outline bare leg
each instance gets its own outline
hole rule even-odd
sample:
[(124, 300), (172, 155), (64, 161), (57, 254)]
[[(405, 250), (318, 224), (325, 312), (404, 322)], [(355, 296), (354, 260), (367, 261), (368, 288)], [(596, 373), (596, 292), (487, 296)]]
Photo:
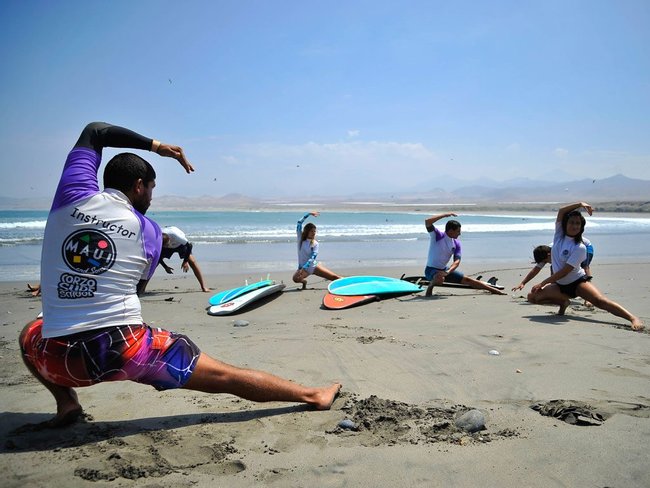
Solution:
[(642, 330), (644, 326), (640, 319), (632, 314), (620, 305), (617, 303), (605, 297), (594, 285), (589, 282), (583, 282), (578, 285), (576, 292), (580, 297), (590, 302), (597, 307), (607, 311), (612, 314), (625, 319), (631, 322), (631, 326), (633, 330)]
[(560, 307), (558, 310), (558, 315), (564, 315), (566, 310), (570, 305), (570, 299), (567, 298), (561, 305), (560, 303)]
[(476, 289), (482, 289), (488, 291), (493, 294), (503, 295), (507, 294), (505, 292), (480, 281), (469, 277), (463, 277), (461, 283), (466, 284)]
[(28, 282), (27, 287), (29, 291), (30, 291), (32, 296), (37, 297), (35, 296), (40, 296), (41, 292), (41, 288), (40, 284), (34, 285), (30, 285)]
[(428, 297), (433, 295), (433, 287), (436, 285), (440, 286), (444, 282), (444, 278), (446, 274), (442, 272), (436, 272), (436, 274), (432, 277), (424, 295)]
[(295, 283), (302, 283), (302, 287), (303, 291), (305, 289), (307, 285), (307, 281), (306, 279), (308, 275), (307, 271), (303, 269), (298, 269), (294, 274), (292, 278)]
[(193, 272), (199, 283), (203, 292), (208, 292), (212, 290), (206, 286), (200, 269), (196, 260), (193, 255), (190, 255), (188, 261), (189, 266), (192, 268)]
[(539, 304), (552, 304), (559, 305), (558, 315), (564, 315), (565, 311), (570, 305), (570, 301), (569, 297), (561, 292), (558, 285), (553, 283), (545, 286), (541, 290), (536, 293), (529, 293), (527, 298), (530, 303)]
[(245, 399), (258, 402), (281, 401), (305, 403), (314, 407), (319, 410), (326, 410), (330, 408), (341, 387), (340, 383), (334, 383), (326, 387), (307, 387), (262, 371), (239, 368), (222, 362), (202, 353), (194, 371), (184, 388), (210, 393), (229, 393)]
[(341, 278), (341, 276), (333, 272), (324, 266), (320, 264), (318, 264), (314, 270), (314, 274), (318, 276), (326, 279), (332, 281), (336, 280)]
[[(57, 415), (51, 419), (38, 425), (38, 427), (45, 428), (55, 428), (67, 426), (77, 421), (83, 412), (76, 393), (73, 388), (69, 387), (60, 386), (50, 382), (41, 376), (41, 375), (27, 359), (23, 356), (23, 361), (30, 372), (37, 379), (48, 389), (55, 399), (57, 407)], [(22, 331), (20, 337), (20, 343), (22, 344), (24, 335), (33, 322), (31, 322)]]

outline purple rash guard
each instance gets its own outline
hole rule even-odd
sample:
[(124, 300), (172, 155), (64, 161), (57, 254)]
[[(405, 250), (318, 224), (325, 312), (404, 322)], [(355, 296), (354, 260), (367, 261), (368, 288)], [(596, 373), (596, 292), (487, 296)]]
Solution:
[(429, 230), (430, 238), (427, 266), (440, 270), (445, 270), (450, 259), (453, 255), (454, 260), (461, 258), (461, 243), (456, 239), (450, 238), (446, 233), (433, 226), (431, 230)]
[[(101, 147), (131, 147), (143, 149), (151, 146), (151, 140), (117, 127), (105, 125), (95, 126), (90, 147), (82, 147), (82, 138), (68, 155), (47, 222), (43, 243), (41, 266), (41, 282), (43, 302), (43, 337), (50, 338), (111, 326), (130, 324), (142, 324), (141, 305), (135, 289), (140, 279), (149, 279), (153, 273), (159, 258), (162, 241), (161, 230), (157, 224), (134, 209), (129, 200), (121, 191), (109, 188), (101, 192), (98, 185), (97, 173), (101, 162)], [(93, 128), (89, 124), (84, 133)]]

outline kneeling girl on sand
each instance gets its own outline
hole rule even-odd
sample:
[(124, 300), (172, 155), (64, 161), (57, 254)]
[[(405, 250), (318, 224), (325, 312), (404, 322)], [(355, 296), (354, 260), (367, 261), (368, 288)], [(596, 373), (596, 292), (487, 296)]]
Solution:
[(297, 283), (302, 283), (302, 289), (305, 289), (307, 284), (306, 278), (312, 274), (332, 281), (341, 278), (340, 276), (316, 261), (319, 249), (319, 244), (315, 237), (317, 230), (315, 224), (310, 222), (303, 227), (304, 221), (310, 216), (318, 217), (320, 212), (309, 212), (302, 217), (297, 223), (296, 234), (297, 232), (298, 258), (298, 269), (293, 276), (293, 281)]
[(587, 250), (582, 238), (586, 221), (578, 209), (583, 207), (591, 217), (593, 211), (592, 207), (585, 202), (577, 202), (560, 208), (557, 215), (555, 227), (555, 232), (551, 254), (553, 274), (541, 282), (533, 286), (528, 297), (529, 302), (538, 304), (545, 303), (552, 303), (560, 306), (558, 313), (562, 316), (570, 303), (570, 298), (580, 297), (590, 302), (595, 306), (630, 321), (633, 330), (640, 330), (644, 328), (640, 319), (615, 302), (607, 298), (590, 282), (591, 278), (580, 265), (587, 258)]

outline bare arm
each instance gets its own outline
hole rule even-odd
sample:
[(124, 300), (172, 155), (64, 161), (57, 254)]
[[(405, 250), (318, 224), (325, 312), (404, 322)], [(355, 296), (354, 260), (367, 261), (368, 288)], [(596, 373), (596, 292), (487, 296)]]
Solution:
[(147, 284), (148, 284), (148, 280), (140, 280), (136, 286), (136, 292), (137, 296), (140, 296), (145, 292)]
[(512, 288), (512, 291), (522, 290), (528, 282), (532, 280), (539, 272), (541, 268), (534, 266), (529, 272), (526, 276), (520, 283), (520, 284), (515, 287)]
[(565, 214), (566, 214), (572, 211), (580, 208), (584, 208), (591, 217), (593, 212), (593, 208), (588, 204), (584, 202), (574, 202), (576, 203), (569, 204), (559, 209), (556, 220), (557, 222), (561, 222)]
[(167, 274), (173, 274), (173, 268), (167, 265), (163, 260), (163, 258), (160, 258), (158, 264), (162, 266), (165, 270)]
[(546, 285), (550, 283), (554, 283), (568, 274), (573, 270), (573, 266), (566, 264), (562, 269), (554, 273), (549, 277), (537, 284), (532, 287), (531, 292), (535, 293), (542, 289)]
[(155, 152), (159, 155), (165, 157), (170, 157), (175, 159), (178, 161), (188, 174), (194, 171), (192, 164), (188, 161), (184, 153), (182, 148), (179, 146), (162, 143), (155, 140), (153, 140), (152, 143), (151, 151)]
[(425, 225), (427, 229), (430, 229), (434, 223), (443, 218), (454, 216), (454, 217), (458, 215), (457, 214), (450, 212), (446, 213), (445, 213), (432, 216), (426, 219), (425, 220)]
[(459, 259), (455, 259), (449, 267), (446, 272), (446, 274), (448, 274), (454, 271), (459, 267), (461, 260)]

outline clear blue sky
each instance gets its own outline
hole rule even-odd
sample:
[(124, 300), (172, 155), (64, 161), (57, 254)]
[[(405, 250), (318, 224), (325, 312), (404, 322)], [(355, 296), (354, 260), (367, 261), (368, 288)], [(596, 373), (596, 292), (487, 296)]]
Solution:
[[(650, 179), (650, 4), (649, 0), (503, 2), (397, 1), (141, 1), (33, 1), (3, 0), (0, 4), (3, 27), (0, 31), (0, 123), (1, 163), (0, 196), (51, 196), (67, 153), (85, 123), (98, 120), (126, 126), (147, 136), (183, 146), (198, 171), (188, 177), (172, 161), (145, 154), (158, 170), (157, 195), (220, 195), (237, 192), (254, 196), (332, 194), (381, 191), (402, 192), (424, 183), (444, 187), (446, 178), (507, 180), (516, 177), (573, 179), (606, 177), (619, 173), (635, 178)], [(104, 163), (116, 152), (105, 151)]]

